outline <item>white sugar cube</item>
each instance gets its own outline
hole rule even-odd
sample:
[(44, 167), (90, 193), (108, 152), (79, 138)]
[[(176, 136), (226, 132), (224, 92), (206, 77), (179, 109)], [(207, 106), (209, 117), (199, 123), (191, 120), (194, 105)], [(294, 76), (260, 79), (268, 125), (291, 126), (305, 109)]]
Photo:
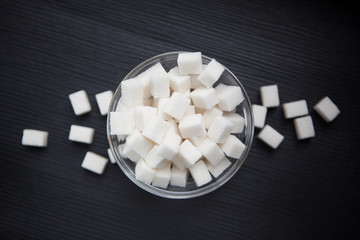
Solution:
[(159, 145), (158, 154), (168, 160), (171, 160), (177, 153), (178, 152), (181, 141), (181, 137), (173, 132), (172, 131), (168, 131), (164, 137)]
[(130, 146), (129, 142), (126, 142), (123, 147), (122, 152), (122, 156), (125, 158), (127, 158), (132, 161), (136, 163), (142, 159), (142, 156), (140, 155), (132, 149), (131, 148), (131, 144)]
[(269, 86), (264, 86), (260, 87), (260, 94), (263, 107), (264, 106), (268, 108), (274, 107), (278, 107), (280, 104), (278, 89), (278, 86), (276, 85), (267, 85)]
[(166, 71), (162, 72), (158, 72), (152, 73), (151, 78), (151, 93), (154, 98), (160, 98), (169, 97), (170, 95), (170, 79)]
[[(189, 77), (190, 75), (191, 89), (195, 89), (199, 87), (204, 87), (204, 86), (198, 78), (199, 74), (190, 74)], [(202, 65), (202, 70), (205, 69), (206, 65)]]
[[(145, 157), (149, 150), (153, 147), (153, 143), (152, 143), (143, 136), (139, 131), (135, 129), (132, 134), (127, 137), (126, 140), (126, 146), (133, 150), (139, 155), (142, 157)], [(128, 154), (125, 155), (129, 156)], [(124, 151), (125, 153), (125, 148)]]
[(185, 162), (184, 161), (182, 157), (178, 154), (176, 154), (171, 161), (173, 163), (173, 167), (175, 165), (176, 167), (182, 171), (186, 170)]
[(175, 166), (173, 164), (171, 169), (170, 176), (170, 185), (182, 187), (184, 187), (186, 186), (189, 173), (187, 169), (183, 170), (181, 170)]
[(146, 124), (149, 120), (150, 119), (157, 116), (157, 108), (146, 106), (139, 106), (135, 107), (135, 128), (141, 131), (145, 129), (144, 128)]
[(164, 112), (165, 108), (169, 102), (170, 100), (170, 98), (161, 98), (159, 99), (154, 99), (154, 103), (153, 106), (158, 108), (158, 111), (157, 116), (163, 119), (164, 120), (170, 120), (173, 118), (170, 115)]
[(239, 114), (235, 113), (227, 112), (222, 116), (227, 119), (231, 121), (234, 125), (231, 131), (231, 133), (241, 133), (243, 131), (245, 123), (245, 119)]
[(132, 133), (133, 132), (135, 123), (134, 118), (134, 112), (132, 111), (124, 111), (120, 112), (110, 112), (110, 135), (127, 135)]
[(150, 119), (149, 119), (145, 126), (143, 131), (142, 134), (149, 139), (154, 142), (159, 144), (170, 126), (170, 124), (164, 120), (158, 117), (154, 117)]
[(95, 130), (93, 128), (76, 125), (71, 125), (70, 131), (69, 134), (69, 140), (72, 141), (90, 144), (92, 143)]
[(130, 107), (126, 105), (123, 103), (122, 102), (121, 97), (120, 100), (117, 105), (116, 107), (116, 111), (132, 111), (133, 109), (133, 107)]
[(183, 116), (182, 119), (187, 116), (194, 115), (195, 113), (195, 106), (192, 105), (188, 106), (188, 107)]
[(210, 109), (215, 106), (219, 102), (215, 89), (213, 88), (200, 87), (191, 92), (190, 96), (192, 100), (194, 105), (197, 107), (206, 109)]
[(232, 129), (234, 125), (231, 121), (221, 116), (218, 116), (220, 117), (215, 118), (208, 130), (208, 137), (217, 143), (224, 143), (230, 134)]
[(202, 59), (201, 52), (191, 52), (187, 53), (179, 53), (177, 61), (179, 69), (179, 73), (182, 74), (199, 74), (202, 70)]
[(340, 110), (338, 108), (329, 97), (328, 98), (327, 96), (323, 98), (313, 107), (316, 112), (327, 122), (331, 122), (332, 121), (340, 114)]
[(200, 146), (200, 145), (205, 138), (207, 138), (207, 137), (206, 133), (205, 135), (198, 137), (193, 137), (189, 138), (189, 140), (193, 145), (197, 147)]
[(315, 136), (315, 132), (311, 116), (303, 116), (305, 117), (301, 117), (294, 119), (294, 124), (297, 137), (299, 140), (310, 138)]
[[(114, 155), (112, 153), (110, 148), (107, 149), (108, 156), (110, 160), (110, 161), (112, 164), (116, 163), (116, 161)], [(120, 146), (119, 147), (120, 149)]]
[(150, 167), (144, 160), (140, 160), (136, 165), (135, 170), (135, 175), (136, 179), (143, 182), (147, 184), (151, 184), (156, 174), (156, 170)]
[(160, 168), (164, 166), (164, 165), (169, 161), (160, 155), (159, 154), (159, 145), (155, 145), (147, 154), (144, 159), (145, 159), (146, 163), (152, 168)]
[(82, 115), (91, 111), (91, 107), (89, 99), (87, 94), (86, 91), (82, 90), (76, 92), (71, 94), (68, 96), (70, 100), (75, 115)]
[(48, 142), (48, 133), (47, 131), (43, 131), (32, 129), (24, 129), (23, 132), (22, 141), (22, 145), (29, 146), (42, 147), (46, 147)]
[(186, 75), (180, 75), (179, 72), (178, 67), (175, 67), (171, 69), (168, 74), (170, 78), (170, 87), (175, 91), (183, 93), (189, 90), (190, 90), (191, 85), (190, 76)]
[(212, 59), (206, 67), (202, 71), (198, 77), (198, 80), (205, 86), (209, 88), (213, 86), (213, 85), (220, 77), (225, 69), (223, 65), (219, 63), (214, 59)]
[(169, 129), (167, 130), (170, 131), (180, 136), (181, 136), (178, 126), (178, 125), (174, 119), (170, 119), (172, 120), (167, 120), (167, 121), (170, 125)]
[(164, 109), (164, 112), (168, 114), (177, 119), (181, 119), (190, 104), (190, 100), (180, 93), (176, 92), (174, 92), (171, 97)]
[(189, 99), (190, 99), (190, 95), (191, 93), (190, 89), (182, 93), (183, 96)]
[(225, 156), (217, 165), (213, 165), (207, 161), (205, 162), (209, 172), (216, 178), (220, 176), (231, 164), (231, 163)]
[(171, 163), (167, 163), (166, 165), (161, 168), (157, 169), (156, 168), (156, 173), (154, 178), (152, 182), (152, 185), (158, 187), (163, 188), (167, 188), (168, 185), (170, 181), (170, 175), (171, 177), (170, 171)]
[(224, 111), (231, 111), (242, 102), (243, 102), (244, 98), (241, 88), (237, 86), (228, 86), (223, 84), (219, 84), (215, 89), (219, 101), (218, 104), (219, 108), (223, 110)]
[(81, 167), (88, 170), (98, 174), (102, 174), (108, 162), (108, 159), (102, 156), (89, 151), (88, 151), (85, 156), (82, 163)]
[[(184, 165), (188, 168), (195, 164), (194, 163), (200, 159), (202, 155), (199, 151), (189, 140), (186, 140), (180, 145), (178, 155), (184, 163)], [(178, 165), (177, 166), (181, 169)]]
[[(229, 157), (233, 158), (238, 159), (240, 158), (246, 147), (236, 136), (232, 135), (230, 135), (224, 143), (220, 145), (221, 150)], [(215, 165), (217, 164), (212, 164)]]
[(152, 96), (151, 91), (151, 77), (152, 73), (165, 71), (165, 70), (161, 64), (162, 63), (157, 63), (144, 72), (138, 75), (136, 78), (137, 79), (142, 83), (143, 87), (143, 95), (144, 99), (147, 99), (151, 97)]
[(252, 108), (254, 116), (254, 126), (257, 128), (262, 128), (264, 127), (267, 113), (267, 108), (263, 106), (254, 104), (253, 103)]
[(283, 104), (282, 106), (285, 118), (288, 119), (297, 117), (305, 115), (309, 114), (308, 113), (308, 109), (306, 100), (297, 100), (299, 101), (295, 101)]
[(100, 114), (103, 116), (107, 114), (108, 112), (110, 103), (113, 96), (113, 92), (111, 90), (107, 90), (109, 91), (106, 91), (99, 93), (95, 95), (96, 101), (99, 108)]
[(203, 186), (204, 185), (210, 182), (212, 179), (207, 167), (203, 160), (197, 161), (194, 165), (189, 168), (189, 170), (194, 181), (197, 187)]
[(206, 132), (204, 124), (202, 115), (200, 114), (192, 114), (194, 115), (189, 115), (181, 119), (179, 123), (179, 129), (182, 137), (184, 138), (197, 137), (202, 136), (207, 133)]
[(204, 156), (212, 165), (217, 165), (225, 156), (223, 152), (215, 142), (208, 138), (205, 138), (202, 142), (198, 147), (198, 149)]
[(131, 107), (137, 106), (143, 104), (143, 94), (144, 96), (142, 83), (139, 79), (135, 78), (133, 78), (121, 82), (121, 100), (126, 106)]
[(210, 109), (205, 111), (203, 114), (204, 125), (206, 129), (208, 129), (216, 117), (221, 116), (223, 115), (223, 111), (217, 107), (214, 107)]
[(268, 145), (274, 149), (275, 149), (280, 145), (284, 138), (284, 136), (280, 134), (280, 133), (270, 126), (268, 125), (266, 125), (261, 131), (258, 135), (258, 138)]

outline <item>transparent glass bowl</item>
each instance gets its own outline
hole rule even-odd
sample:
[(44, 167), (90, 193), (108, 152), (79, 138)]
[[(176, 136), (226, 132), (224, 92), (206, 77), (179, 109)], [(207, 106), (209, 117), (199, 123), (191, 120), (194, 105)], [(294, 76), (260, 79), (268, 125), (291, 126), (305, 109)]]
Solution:
[[(128, 178), (141, 188), (151, 193), (162, 197), (174, 199), (183, 199), (197, 197), (211, 192), (217, 189), (230, 180), (243, 164), (250, 150), (254, 133), (254, 124), (252, 111), (250, 101), (244, 88), (240, 82), (232, 72), (227, 67), (219, 80), (215, 84), (215, 86), (221, 83), (229, 85), (239, 86), (242, 90), (245, 99), (241, 104), (237, 106), (236, 111), (245, 118), (245, 124), (243, 132), (235, 135), (245, 144), (246, 148), (242, 155), (239, 159), (228, 158), (232, 163), (218, 178), (214, 179), (209, 183), (201, 187), (197, 187), (189, 174), (188, 182), (186, 187), (177, 187), (169, 184), (167, 189), (158, 188), (135, 179), (135, 163), (128, 159), (123, 158), (119, 151), (119, 145), (125, 141), (119, 141), (116, 135), (110, 135), (110, 129), (109, 116), (107, 120), (107, 136), (111, 150), (118, 165)], [(122, 81), (135, 77), (157, 63), (160, 62), (167, 71), (176, 66), (177, 66), (177, 59), (179, 52), (169, 52), (155, 56), (143, 62), (128, 73)], [(109, 112), (116, 110), (121, 96), (121, 86), (119, 82), (119, 85), (115, 92), (109, 107)], [(203, 64), (207, 64), (212, 60), (209, 57), (202, 55)]]

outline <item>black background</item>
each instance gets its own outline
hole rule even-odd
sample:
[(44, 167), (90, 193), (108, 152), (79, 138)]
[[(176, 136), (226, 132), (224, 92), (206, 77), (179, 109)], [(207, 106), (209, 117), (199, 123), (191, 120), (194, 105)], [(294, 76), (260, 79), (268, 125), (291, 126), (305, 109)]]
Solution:
[[(0, 1), (0, 148), (1, 152), (0, 179), (0, 239), (7, 239), (228, 239), (356, 239), (359, 235), (358, 211), (360, 182), (359, 143), (359, 71), (359, 13), (353, 4), (331, 1), (127, 1), (15, 1)], [(205, 196), (188, 200), (170, 200), (151, 195), (134, 185), (116, 165), (108, 165), (104, 174), (99, 176), (82, 169), (80, 165), (87, 150), (106, 156), (107, 143), (105, 131), (105, 117), (101, 117), (95, 101), (94, 94), (110, 89), (114, 90), (127, 72), (144, 60), (160, 53), (177, 50), (200, 51), (224, 64), (242, 81), (253, 103), (260, 103), (259, 86), (275, 83), (279, 85), (281, 103), (306, 98), (315, 125), (316, 137), (305, 141), (297, 141), (292, 121), (284, 119), (281, 107), (268, 111), (267, 122), (285, 136), (284, 141), (275, 152), (255, 138), (250, 154), (240, 171), (223, 187)], [(25, 127), (49, 131), (49, 146), (43, 150), (21, 146), (22, 131)], [(340, 108), (341, 114), (334, 122), (327, 124), (312, 110), (312, 106), (327, 94)], [(91, 113), (80, 117), (74, 115), (67, 95), (81, 89), (87, 90), (93, 109)], [(66, 140), (71, 123), (96, 128), (93, 145), (77, 144)]]

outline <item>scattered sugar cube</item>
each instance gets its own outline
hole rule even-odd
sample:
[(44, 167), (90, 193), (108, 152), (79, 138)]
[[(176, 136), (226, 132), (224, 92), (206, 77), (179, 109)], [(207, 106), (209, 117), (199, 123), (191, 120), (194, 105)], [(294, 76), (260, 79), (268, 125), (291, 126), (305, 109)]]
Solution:
[(164, 112), (165, 108), (169, 102), (170, 100), (170, 98), (162, 98), (158, 99), (154, 99), (155, 106), (153, 106), (158, 108), (158, 111), (157, 116), (163, 119), (164, 120), (170, 120), (173, 118), (170, 115)]
[(95, 95), (96, 101), (99, 108), (100, 114), (103, 116), (107, 114), (108, 112), (110, 103), (113, 96), (113, 92), (111, 90), (107, 90), (109, 91), (106, 91), (99, 93)]
[(196, 185), (198, 187), (202, 186), (210, 182), (212, 179), (207, 167), (203, 160), (197, 161), (194, 165), (189, 168), (189, 170)]
[(171, 169), (170, 176), (170, 185), (182, 187), (184, 187), (186, 186), (189, 173), (187, 169), (183, 170), (181, 170), (175, 166), (173, 164)]
[(147, 184), (151, 184), (156, 174), (156, 170), (151, 168), (144, 160), (140, 160), (136, 165), (135, 170), (135, 175), (136, 179), (143, 182)]
[[(232, 135), (230, 135), (224, 143), (220, 145), (221, 150), (229, 157), (237, 159), (239, 159), (243, 153), (246, 147), (236, 136)], [(217, 164), (212, 164), (215, 165)]]
[(132, 149), (131, 150), (131, 145), (127, 142), (126, 142), (123, 147), (122, 152), (122, 154), (124, 158), (127, 158), (132, 161), (136, 163), (140, 161), (142, 158), (142, 156), (140, 155)]
[(170, 115), (176, 119), (181, 119), (190, 104), (190, 100), (180, 93), (176, 92), (174, 92), (171, 97), (164, 109), (164, 112)]
[(269, 86), (264, 86), (260, 87), (260, 94), (263, 107), (264, 106), (268, 108), (274, 107), (278, 107), (280, 104), (278, 89), (278, 86), (276, 85), (267, 85)]
[(182, 158), (179, 154), (176, 154), (171, 161), (173, 164), (173, 168), (174, 166), (174, 165), (179, 169), (182, 171), (186, 170), (186, 167), (184, 162)]
[(133, 132), (135, 123), (134, 118), (134, 112), (132, 111), (124, 111), (120, 112), (110, 112), (110, 135), (128, 135), (132, 133)]
[(139, 106), (135, 107), (135, 128), (141, 131), (145, 129), (144, 128), (147, 122), (151, 119), (157, 116), (157, 109), (153, 107), (145, 106)]
[(280, 134), (280, 133), (270, 126), (268, 125), (266, 125), (261, 131), (258, 135), (258, 138), (268, 145), (274, 149), (275, 149), (280, 145), (284, 138), (284, 136)]
[(189, 138), (189, 140), (193, 145), (197, 147), (200, 146), (200, 145), (205, 138), (207, 138), (207, 137), (206, 133), (205, 135), (198, 137), (193, 137)]
[[(187, 168), (191, 167), (194, 163), (200, 159), (202, 155), (199, 151), (190, 141), (186, 139), (181, 145), (180, 145), (178, 154), (181, 159), (182, 161), (183, 159), (184, 164)], [(179, 167), (181, 169), (178, 165), (175, 166)]]
[[(112, 164), (116, 163), (116, 161), (114, 155), (112, 153), (110, 148), (108, 148), (107, 151), (110, 161)], [(119, 147), (120, 149), (120, 146)]]
[(297, 139), (301, 140), (303, 139), (310, 138), (315, 136), (315, 132), (311, 116), (306, 116), (302, 117), (296, 118), (294, 120), (294, 124), (297, 137)]
[(169, 161), (160, 155), (159, 154), (159, 145), (155, 145), (147, 154), (144, 159), (145, 159), (146, 163), (152, 168), (160, 168), (164, 166), (164, 165)]
[(85, 169), (93, 172), (98, 174), (102, 174), (108, 162), (108, 159), (102, 156), (89, 151), (88, 151), (85, 156), (82, 163), (81, 167)]
[(158, 72), (152, 73), (151, 78), (151, 92), (153, 97), (156, 98), (160, 98), (169, 97), (170, 95), (170, 79), (166, 71), (163, 72)]
[(178, 152), (181, 141), (181, 137), (173, 132), (168, 130), (168, 131), (164, 137), (159, 145), (158, 154), (168, 160), (171, 160), (177, 153)]
[(72, 141), (90, 144), (92, 143), (95, 130), (93, 128), (76, 125), (71, 125), (70, 131), (69, 134), (69, 140)]
[(197, 107), (206, 109), (210, 109), (215, 106), (219, 102), (215, 89), (213, 88), (200, 87), (191, 92), (190, 96), (192, 100), (194, 105)]
[(76, 116), (82, 115), (91, 111), (91, 105), (87, 94), (86, 91), (82, 90), (76, 92), (71, 94), (68, 96), (70, 100), (71, 104), (75, 114)]
[(223, 110), (224, 111), (230, 111), (232, 110), (242, 102), (243, 102), (244, 98), (241, 88), (237, 86), (228, 86), (221, 83), (216, 87), (215, 88), (216, 93), (219, 101), (218, 104), (219, 108)]
[(159, 144), (164, 136), (168, 130), (168, 129), (170, 126), (170, 124), (164, 120), (158, 117), (154, 117), (150, 119), (149, 119), (145, 126), (143, 131), (142, 134), (149, 139), (154, 142)]
[(154, 178), (152, 182), (152, 185), (158, 187), (163, 188), (167, 188), (168, 185), (170, 181), (170, 177), (171, 175), (170, 170), (171, 164), (169, 161), (164, 167), (157, 169), (156, 168), (156, 173)]
[(245, 123), (245, 119), (239, 114), (235, 113), (227, 112), (222, 116), (227, 119), (231, 121), (234, 125), (231, 131), (231, 133), (241, 133), (243, 131)]
[(202, 136), (206, 134), (205, 126), (204, 125), (203, 118), (201, 114), (192, 114), (194, 115), (189, 115), (181, 119), (179, 123), (179, 129), (182, 137), (185, 138), (195, 137)]
[(181, 75), (180, 76), (178, 67), (175, 67), (171, 69), (168, 74), (169, 74), (170, 80), (170, 87), (175, 91), (183, 93), (189, 90), (190, 90), (191, 86), (190, 76), (186, 75)]
[(48, 142), (48, 133), (47, 131), (43, 131), (32, 129), (24, 129), (23, 132), (22, 141), (22, 145), (29, 146), (42, 147), (46, 147)]
[(297, 100), (299, 101), (295, 101), (283, 104), (282, 106), (285, 118), (288, 119), (297, 117), (305, 115), (309, 114), (308, 113), (307, 103), (306, 100)]
[[(139, 131), (135, 129), (132, 134), (127, 137), (126, 140), (126, 145), (124, 146), (128, 147), (133, 150), (139, 155), (142, 157), (145, 157), (148, 152), (153, 146), (153, 144), (142, 135)], [(129, 157), (128, 153), (125, 155)], [(125, 150), (124, 148), (124, 152), (125, 154)]]
[(143, 90), (143, 86), (140, 80), (136, 78), (132, 78), (121, 82), (121, 99), (124, 104), (129, 107), (133, 107), (135, 106), (142, 105), (143, 103), (143, 97), (144, 93)]
[(198, 149), (204, 156), (212, 165), (217, 165), (225, 156), (223, 152), (215, 142), (208, 138), (205, 138), (202, 142), (198, 147)]
[(316, 112), (327, 122), (331, 122), (332, 121), (340, 114), (340, 110), (338, 108), (329, 97), (326, 96), (323, 98), (313, 107)]
[(170, 125), (169, 129), (167, 130), (170, 131), (180, 136), (181, 136), (178, 126), (178, 125), (174, 119), (170, 119), (172, 120), (167, 120), (167, 121)]
[(208, 137), (217, 143), (224, 143), (230, 134), (232, 129), (234, 125), (231, 121), (221, 116), (218, 116), (220, 117), (215, 118), (208, 130)]
[(263, 106), (254, 104), (253, 103), (252, 108), (254, 116), (254, 126), (257, 128), (263, 128), (265, 124), (266, 116), (267, 112), (267, 108)]
[(203, 114), (204, 125), (206, 129), (208, 129), (216, 117), (221, 116), (223, 115), (223, 111), (221, 110), (217, 107), (214, 107), (210, 109), (205, 111)]
[(211, 164), (211, 163), (207, 161), (205, 162), (209, 172), (216, 178), (220, 176), (231, 164), (231, 163), (224, 155), (224, 158), (216, 165), (215, 166)]
[(179, 73), (184, 75), (185, 74), (199, 74), (202, 70), (202, 59), (201, 52), (190, 52), (188, 53), (179, 53), (177, 61), (179, 69)]
[(225, 68), (222, 64), (218, 63), (215, 59), (212, 59), (202, 72), (200, 74), (198, 77), (198, 80), (205, 86), (209, 88), (213, 86), (213, 85), (220, 77), (225, 69)]

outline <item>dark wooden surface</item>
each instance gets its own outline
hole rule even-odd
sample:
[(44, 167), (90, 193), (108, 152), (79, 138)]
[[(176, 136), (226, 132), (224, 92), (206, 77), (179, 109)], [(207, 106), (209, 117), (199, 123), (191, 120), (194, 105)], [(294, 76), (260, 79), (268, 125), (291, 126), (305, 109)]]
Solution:
[[(358, 221), (360, 179), (359, 144), (359, 104), (360, 58), (359, 13), (353, 4), (330, 1), (136, 1), (0, 1), (0, 148), (1, 152), (0, 179), (0, 239), (288, 239), (359, 239)], [(246, 88), (253, 103), (260, 103), (259, 86), (278, 83), (282, 103), (299, 99), (307, 99), (317, 136), (307, 141), (297, 141), (291, 120), (284, 120), (281, 108), (271, 109), (266, 121), (284, 135), (285, 139), (277, 151), (273, 151), (255, 138), (249, 157), (234, 178), (217, 191), (199, 198), (187, 200), (170, 200), (154, 196), (140, 189), (129, 180), (116, 165), (108, 165), (104, 175), (99, 176), (83, 170), (80, 166), (86, 152), (90, 150), (106, 156), (105, 118), (100, 116), (93, 94), (115, 88), (128, 71), (147, 58), (165, 52), (178, 50), (201, 51), (206, 55), (216, 58), (236, 74)], [(329, 95), (342, 111), (340, 117), (328, 125), (312, 110), (312, 106), (325, 95)], [(37, 149), (21, 146), (21, 136), (24, 127), (50, 131), (48, 149)], [(81, 117), (74, 116), (67, 94), (84, 88), (88, 92), (93, 109), (91, 113)], [(90, 146), (73, 143), (67, 140), (69, 128), (72, 123), (96, 128), (95, 141)]]

